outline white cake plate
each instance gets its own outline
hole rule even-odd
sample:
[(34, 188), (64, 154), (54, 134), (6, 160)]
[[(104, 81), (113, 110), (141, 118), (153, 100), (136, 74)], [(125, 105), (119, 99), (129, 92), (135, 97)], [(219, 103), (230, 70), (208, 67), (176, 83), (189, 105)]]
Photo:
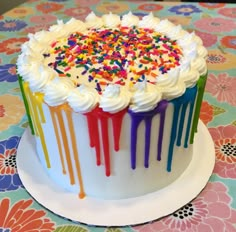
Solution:
[(122, 200), (103, 200), (87, 197), (82, 200), (78, 198), (77, 194), (67, 192), (51, 180), (45, 172), (38, 159), (34, 145), (34, 139), (28, 128), (23, 135), (18, 148), (17, 157), (17, 162), (18, 172), (22, 182), (28, 192), (42, 205), (54, 213), (61, 216), (72, 220), (91, 225), (104, 226), (120, 226), (140, 224), (154, 220), (172, 213), (186, 204), (196, 197), (206, 185), (212, 173), (215, 162), (215, 155), (214, 144), (210, 135), (205, 125), (199, 120), (198, 132), (195, 138), (193, 159), (184, 173), (175, 182), (161, 190), (144, 196)]

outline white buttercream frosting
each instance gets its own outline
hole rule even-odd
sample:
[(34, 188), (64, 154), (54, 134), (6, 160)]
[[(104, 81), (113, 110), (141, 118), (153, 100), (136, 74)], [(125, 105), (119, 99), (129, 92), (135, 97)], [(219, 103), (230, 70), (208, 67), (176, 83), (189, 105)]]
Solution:
[(184, 60), (181, 65), (180, 70), (180, 74), (179, 79), (185, 83), (187, 89), (189, 86), (190, 88), (194, 86), (199, 78), (199, 72), (193, 67), (191, 67), (190, 60)]
[(103, 19), (100, 17), (96, 16), (94, 12), (91, 12), (85, 19), (86, 24), (88, 28), (101, 28), (104, 24)]
[(96, 107), (99, 101), (99, 96), (95, 89), (90, 88), (84, 85), (81, 85), (81, 86), (74, 89), (69, 92), (67, 99), (68, 103), (70, 106), (75, 112), (84, 113), (90, 112), (92, 110)]
[(170, 38), (174, 40), (177, 40), (183, 37), (186, 33), (186, 31), (182, 29), (182, 26), (180, 25), (173, 27), (173, 29), (167, 32), (166, 35)]
[(73, 82), (69, 79), (65, 78), (61, 79), (59, 78), (55, 78), (55, 79), (48, 83), (44, 89), (44, 93), (45, 93), (44, 99), (47, 104), (51, 106), (56, 106), (66, 103), (69, 92), (73, 90), (75, 87)]
[(172, 30), (172, 29), (176, 26), (167, 19), (163, 20), (161, 20), (159, 24), (158, 24), (154, 27), (155, 31), (165, 34), (166, 34)]
[(185, 91), (186, 87), (183, 81), (180, 81), (180, 77), (179, 79), (180, 73), (180, 69), (178, 68), (174, 68), (176, 69), (172, 69), (167, 73), (169, 74), (163, 74), (157, 77), (157, 86), (160, 92), (161, 91), (163, 95), (164, 100), (165, 99), (170, 100), (174, 98), (176, 98), (182, 95)]
[(57, 73), (53, 70), (47, 67), (41, 65), (37, 68), (39, 69), (32, 69), (29, 75), (28, 76), (29, 85), (32, 91), (34, 92), (38, 92), (42, 91), (45, 86), (52, 80), (55, 78), (56, 74)]
[[(79, 20), (73, 18), (65, 23), (59, 19), (57, 24), (50, 27), (49, 31), (43, 31), (33, 34), (29, 34), (29, 40), (22, 45), (22, 54), (19, 55), (17, 62), (17, 72), (22, 76), (23, 80), (29, 83), (29, 86), (33, 92), (42, 92), (45, 96), (44, 101), (51, 106), (56, 106), (67, 102), (75, 112), (85, 113), (90, 111), (97, 105), (106, 112), (115, 113), (127, 107), (136, 112), (144, 112), (155, 108), (158, 103), (161, 99), (165, 99), (170, 100), (182, 95), (188, 87), (193, 87), (198, 80), (200, 75), (204, 75), (207, 71), (206, 60), (207, 52), (206, 48), (202, 45), (202, 40), (193, 33), (189, 33), (182, 29), (180, 25), (176, 26), (168, 20), (160, 20), (151, 13), (143, 17), (141, 20), (130, 12), (124, 15), (121, 21), (120, 16), (111, 13), (98, 17), (92, 11), (86, 18), (85, 23)], [(117, 30), (119, 25), (127, 27), (131, 27), (136, 26), (142, 28), (148, 28), (163, 34), (170, 38), (177, 41), (178, 46), (182, 49), (183, 56), (180, 61), (180, 67), (171, 69), (164, 74), (159, 73), (156, 79), (156, 83), (149, 83), (145, 80), (141, 82), (137, 81), (132, 88), (128, 87), (129, 83), (129, 78), (127, 78), (125, 86), (114, 84), (110, 84), (102, 90), (100, 94), (92, 87), (86, 85), (86, 78), (80, 87), (76, 87), (74, 76), (79, 75), (80, 71), (72, 75), (71, 79), (66, 77), (61, 78), (57, 77), (57, 73), (43, 63), (44, 59), (43, 54), (47, 55), (50, 50), (50, 44), (58, 39), (58, 44), (63, 44), (63, 38), (77, 31), (86, 34), (89, 28), (101, 30), (103, 28), (113, 28)], [(137, 63), (137, 72), (142, 70)], [(155, 60), (155, 55), (151, 54), (150, 58)], [(125, 70), (129, 72), (128, 61)]]
[(114, 28), (118, 26), (118, 24), (119, 26), (121, 22), (120, 17), (119, 15), (113, 14), (111, 12), (108, 14), (106, 14), (102, 16), (103, 22), (104, 20), (104, 26), (105, 26), (109, 28)]
[(150, 13), (142, 18), (143, 19), (139, 21), (138, 26), (141, 28), (147, 28), (154, 29), (156, 26), (160, 21), (160, 19), (156, 17), (155, 18), (152, 12), (150, 12)]
[(155, 85), (147, 83), (146, 81), (141, 81), (143, 82), (137, 82), (134, 86), (134, 88), (135, 90), (131, 99), (130, 109), (135, 112), (144, 112), (149, 111), (155, 108), (160, 100), (161, 100), (162, 96), (161, 92), (159, 92)]
[(136, 16), (131, 13), (133, 12), (129, 12), (129, 13), (125, 15), (122, 17), (121, 26), (128, 27), (137, 26), (139, 22), (139, 18)]
[(72, 18), (66, 23), (65, 24), (62, 20), (58, 20), (56, 25), (51, 26), (49, 29), (49, 31), (55, 33), (55, 35), (54, 36), (58, 38), (65, 37), (72, 33), (77, 31), (84, 32), (86, 29), (86, 24), (79, 20), (74, 19), (76, 18)]
[(128, 106), (130, 101), (130, 95), (128, 91), (123, 88), (120, 87), (122, 86), (115, 84), (109, 84), (105, 89), (100, 99), (100, 106), (98, 106), (104, 110), (102, 111), (113, 113), (120, 111)]
[(192, 67), (197, 69), (200, 75), (201, 77), (201, 75), (205, 75), (207, 72), (207, 68), (206, 61), (205, 59), (201, 57), (197, 57), (196, 59), (192, 60), (191, 65)]

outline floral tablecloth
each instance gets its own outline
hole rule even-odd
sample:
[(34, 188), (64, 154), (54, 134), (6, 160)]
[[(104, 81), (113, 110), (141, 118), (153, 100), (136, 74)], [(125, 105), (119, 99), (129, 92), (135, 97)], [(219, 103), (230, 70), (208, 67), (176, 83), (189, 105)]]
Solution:
[[(69, 231), (77, 232), (96, 231), (116, 232), (127, 231), (151, 232), (160, 231), (170, 231), (231, 232), (236, 231), (236, 115), (235, 111), (236, 101), (236, 5), (232, 4), (218, 3), (151, 2), (143, 1), (123, 1), (79, 0), (53, 0), (47, 1), (31, 0), (9, 11), (0, 16), (0, 232)], [(15, 62), (19, 53), (21, 44), (27, 40), (27, 34), (40, 30), (46, 29), (58, 19), (68, 20), (71, 16), (82, 20), (92, 10), (98, 15), (111, 12), (119, 14), (123, 14), (131, 10), (140, 17), (145, 15), (152, 11), (158, 18), (166, 17), (174, 23), (183, 25), (183, 27), (190, 31), (194, 30), (202, 39), (209, 52), (207, 60), (209, 71), (209, 75), (201, 111), (201, 119), (208, 127), (214, 141), (216, 153), (216, 164), (212, 175), (206, 187), (195, 200), (167, 217), (137, 226), (129, 226), (118, 228), (95, 227), (69, 221), (52, 213), (37, 203), (25, 190), (18, 176), (16, 164), (16, 156), (17, 148), (23, 133), (28, 124), (22, 99), (17, 79)]]

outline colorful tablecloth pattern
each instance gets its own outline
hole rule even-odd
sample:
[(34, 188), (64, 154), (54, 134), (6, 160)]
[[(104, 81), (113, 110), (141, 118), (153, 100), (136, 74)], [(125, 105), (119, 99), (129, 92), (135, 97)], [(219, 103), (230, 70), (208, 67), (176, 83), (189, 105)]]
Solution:
[[(144, 232), (169, 231), (230, 232), (236, 231), (236, 100), (236, 5), (221, 3), (195, 3), (173, 2), (122, 1), (80, 0), (53, 0), (47, 1), (31, 0), (13, 9), (0, 16), (0, 232), (73, 231), (73, 232), (102, 231), (110, 232), (135, 231)], [(190, 31), (194, 30), (202, 39), (209, 52), (207, 60), (209, 71), (209, 75), (201, 111), (201, 119), (208, 127), (214, 141), (216, 154), (216, 164), (209, 182), (206, 187), (195, 200), (167, 217), (137, 226), (129, 226), (118, 228), (95, 227), (73, 222), (53, 214), (36, 202), (25, 190), (18, 176), (16, 164), (16, 152), (21, 137), (28, 124), (17, 79), (15, 63), (22, 43), (27, 41), (27, 34), (46, 29), (58, 19), (67, 20), (72, 17), (83, 19), (92, 10), (98, 15), (110, 12), (121, 14), (131, 11), (141, 17), (152, 11), (156, 17), (165, 17), (177, 24), (181, 24), (185, 28)]]

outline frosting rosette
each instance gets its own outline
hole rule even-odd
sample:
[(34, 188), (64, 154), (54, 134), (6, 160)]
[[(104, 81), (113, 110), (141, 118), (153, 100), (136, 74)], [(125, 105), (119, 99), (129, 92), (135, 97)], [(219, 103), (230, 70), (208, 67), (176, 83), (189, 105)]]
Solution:
[(97, 16), (96, 16), (94, 12), (91, 12), (85, 19), (86, 24), (88, 28), (101, 28), (104, 24), (103, 19)]
[(199, 78), (199, 73), (195, 68), (191, 67), (190, 62), (190, 60), (183, 60), (180, 69), (180, 74), (179, 79), (185, 83), (187, 89), (189, 86), (190, 88), (194, 86)]
[(160, 22), (160, 19), (156, 17), (155, 18), (152, 12), (150, 12), (150, 13), (142, 18), (143, 19), (139, 21), (138, 26), (141, 28), (149, 28), (154, 29), (156, 25)]
[(102, 18), (104, 22), (104, 26), (110, 28), (114, 28), (118, 26), (118, 24), (119, 26), (121, 22), (120, 17), (119, 15), (113, 14), (111, 12), (108, 14), (106, 14), (102, 16)]
[(75, 88), (74, 83), (69, 79), (64, 78), (66, 79), (55, 78), (55, 79), (48, 83), (44, 89), (44, 93), (45, 93), (44, 97), (44, 101), (50, 106), (57, 106), (66, 103), (69, 92)]
[(54, 36), (58, 38), (65, 37), (72, 33), (76, 31), (80, 31), (81, 32), (86, 31), (86, 24), (79, 20), (77, 20), (73, 18), (72, 18), (66, 23), (65, 24), (62, 20), (58, 20), (56, 25), (51, 26), (49, 29), (50, 33), (51, 32), (56, 34)]
[(119, 111), (120, 111), (128, 106), (130, 101), (130, 95), (128, 91), (123, 89), (119, 85), (115, 84), (109, 84), (105, 89), (100, 99), (100, 103), (99, 107), (103, 109), (103, 111), (111, 113), (115, 113)]
[(163, 20), (161, 20), (159, 24), (158, 22), (158, 24), (154, 26), (155, 31), (165, 34), (169, 33), (169, 32), (176, 26), (167, 19)]
[(174, 69), (172, 69), (167, 73), (169, 74), (160, 75), (157, 79), (157, 87), (162, 94), (163, 94), (163, 98), (167, 100), (172, 100), (170, 99), (176, 98), (180, 96), (185, 92), (186, 88), (184, 82), (179, 79), (180, 73), (180, 69), (178, 68)]
[(31, 73), (28, 74), (28, 78), (29, 84), (30, 87), (33, 92), (41, 92), (46, 85), (53, 79), (54, 79), (56, 75), (55, 71), (47, 67), (43, 67), (43, 65), (41, 65), (37, 68), (39, 69), (33, 69), (32, 68)]
[(143, 82), (137, 82), (134, 87), (134, 92), (132, 96), (131, 101), (130, 109), (134, 112), (144, 112), (149, 111), (155, 108), (160, 100), (161, 100), (162, 96), (161, 92), (159, 92), (155, 85), (150, 84), (148, 83), (144, 80)]
[(76, 112), (81, 113), (85, 113), (89, 112), (95, 108), (99, 101), (99, 97), (97, 92), (96, 91), (96, 90), (90, 88), (84, 85), (82, 85), (70, 91), (67, 98), (68, 103), (72, 109)]
[(121, 26), (128, 27), (137, 26), (139, 22), (139, 18), (136, 16), (131, 13), (133, 12), (129, 12), (129, 13), (125, 15), (122, 17)]

